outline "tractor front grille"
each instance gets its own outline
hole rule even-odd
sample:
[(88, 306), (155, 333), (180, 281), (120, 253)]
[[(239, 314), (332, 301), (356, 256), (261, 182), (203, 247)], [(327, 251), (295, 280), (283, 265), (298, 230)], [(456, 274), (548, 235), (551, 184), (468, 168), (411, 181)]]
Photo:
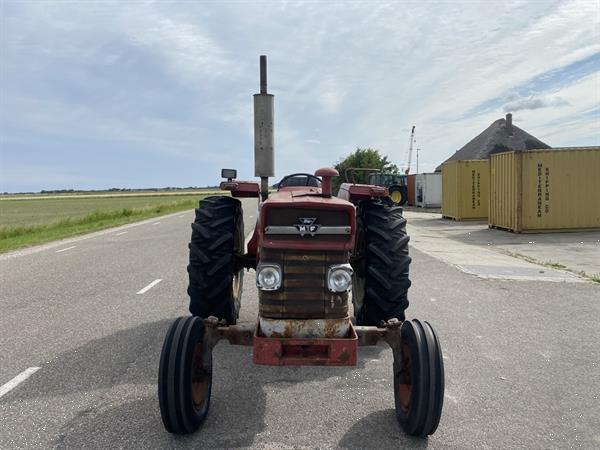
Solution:
[(308, 319), (325, 318), (343, 318), (348, 316), (348, 293), (333, 293), (328, 290), (326, 277), (330, 266), (337, 264), (348, 263), (348, 252), (315, 252), (261, 249), (260, 260), (265, 263), (277, 263), (282, 267), (283, 279), (281, 288), (276, 291), (259, 291), (259, 311), (261, 316), (271, 318)]
[(347, 211), (343, 210), (334, 210), (299, 208), (282, 208), (270, 207), (267, 212), (265, 226), (275, 230), (282, 230), (287, 228), (293, 231), (297, 226), (302, 224), (302, 219), (314, 219), (314, 224), (318, 225), (319, 229), (315, 235), (309, 235), (293, 234), (290, 232), (280, 234), (275, 231), (268, 232), (269, 239), (278, 240), (304, 240), (309, 239), (312, 241), (346, 241), (350, 239), (350, 227), (351, 221)]

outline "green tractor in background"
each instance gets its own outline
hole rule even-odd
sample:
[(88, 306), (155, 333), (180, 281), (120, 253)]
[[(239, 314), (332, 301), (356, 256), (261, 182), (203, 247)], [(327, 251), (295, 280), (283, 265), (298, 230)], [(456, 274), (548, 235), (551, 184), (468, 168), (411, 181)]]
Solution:
[(385, 172), (380, 171), (368, 174), (368, 184), (370, 184), (387, 187), (389, 192), (389, 195), (394, 204), (402, 206), (408, 201), (407, 180), (407, 175), (397, 173)]
[(344, 177), (346, 182), (355, 184), (360, 183), (385, 187), (388, 188), (389, 196), (393, 203), (400, 206), (404, 205), (408, 201), (407, 175), (399, 173), (389, 172), (385, 172), (381, 169), (375, 168), (347, 168), (344, 173)]

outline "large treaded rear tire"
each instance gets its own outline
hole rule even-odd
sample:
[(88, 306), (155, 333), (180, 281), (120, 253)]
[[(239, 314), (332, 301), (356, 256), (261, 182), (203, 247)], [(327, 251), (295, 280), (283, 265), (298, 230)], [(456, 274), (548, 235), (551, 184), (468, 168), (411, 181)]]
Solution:
[(358, 223), (357, 240), (354, 256), (359, 262), (355, 268), (355, 279), (353, 283), (353, 293), (356, 321), (358, 325), (377, 325), (392, 318), (404, 320), (404, 312), (409, 303), (407, 294), (411, 283), (409, 279), (409, 267), (411, 259), (408, 253), (409, 237), (406, 232), (406, 221), (402, 214), (402, 207), (393, 205), (390, 199), (362, 201), (357, 209)]
[(191, 241), (189, 245), (189, 263), (188, 268), (189, 280), (188, 293), (190, 297), (190, 311), (192, 315), (204, 318), (214, 316), (231, 324), (235, 324), (238, 317), (243, 280), (243, 268), (235, 267), (235, 254), (243, 254), (244, 246), (244, 232), (241, 202), (231, 197), (221, 196), (206, 197), (199, 202), (199, 206), (196, 210), (196, 217), (192, 227)]

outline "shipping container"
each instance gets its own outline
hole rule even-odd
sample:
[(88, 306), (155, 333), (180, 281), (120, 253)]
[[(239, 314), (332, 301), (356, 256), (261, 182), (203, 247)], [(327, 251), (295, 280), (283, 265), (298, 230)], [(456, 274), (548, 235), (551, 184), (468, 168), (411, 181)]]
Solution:
[(416, 204), (415, 189), (415, 182), (416, 174), (411, 174), (407, 176), (407, 192), (408, 198), (407, 202), (409, 206), (413, 206)]
[(488, 215), (489, 180), (489, 160), (467, 160), (463, 161), (450, 161), (442, 164), (442, 216), (456, 220), (475, 219), (487, 219)]
[(508, 229), (516, 232), (561, 231), (600, 228), (600, 147), (572, 148), (499, 153), (491, 156), (490, 163), (490, 208), (489, 223), (490, 227)]
[(442, 200), (442, 177), (441, 173), (425, 173), (421, 174), (417, 174), (415, 183), (416, 201), (416, 206), (428, 208), (440, 207)]

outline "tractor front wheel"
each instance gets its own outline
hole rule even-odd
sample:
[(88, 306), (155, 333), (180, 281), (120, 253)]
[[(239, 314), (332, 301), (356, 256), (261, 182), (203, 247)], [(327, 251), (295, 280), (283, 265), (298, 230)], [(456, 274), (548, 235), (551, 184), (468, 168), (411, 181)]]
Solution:
[(408, 320), (402, 323), (400, 331), (401, 338), (399, 344), (394, 350), (394, 387), (395, 407), (397, 419), (407, 434), (415, 436), (425, 437), (434, 433), (438, 426), (440, 420), (444, 395), (444, 371), (441, 347), (436, 333), (429, 323), (416, 320)]
[(205, 325), (201, 319), (192, 316), (178, 318), (170, 327), (165, 338), (160, 359), (158, 385), (159, 402), (162, 421), (167, 431), (176, 434), (186, 434), (195, 432), (206, 417), (209, 411), (212, 382), (212, 350), (209, 346), (205, 345), (204, 338)]

